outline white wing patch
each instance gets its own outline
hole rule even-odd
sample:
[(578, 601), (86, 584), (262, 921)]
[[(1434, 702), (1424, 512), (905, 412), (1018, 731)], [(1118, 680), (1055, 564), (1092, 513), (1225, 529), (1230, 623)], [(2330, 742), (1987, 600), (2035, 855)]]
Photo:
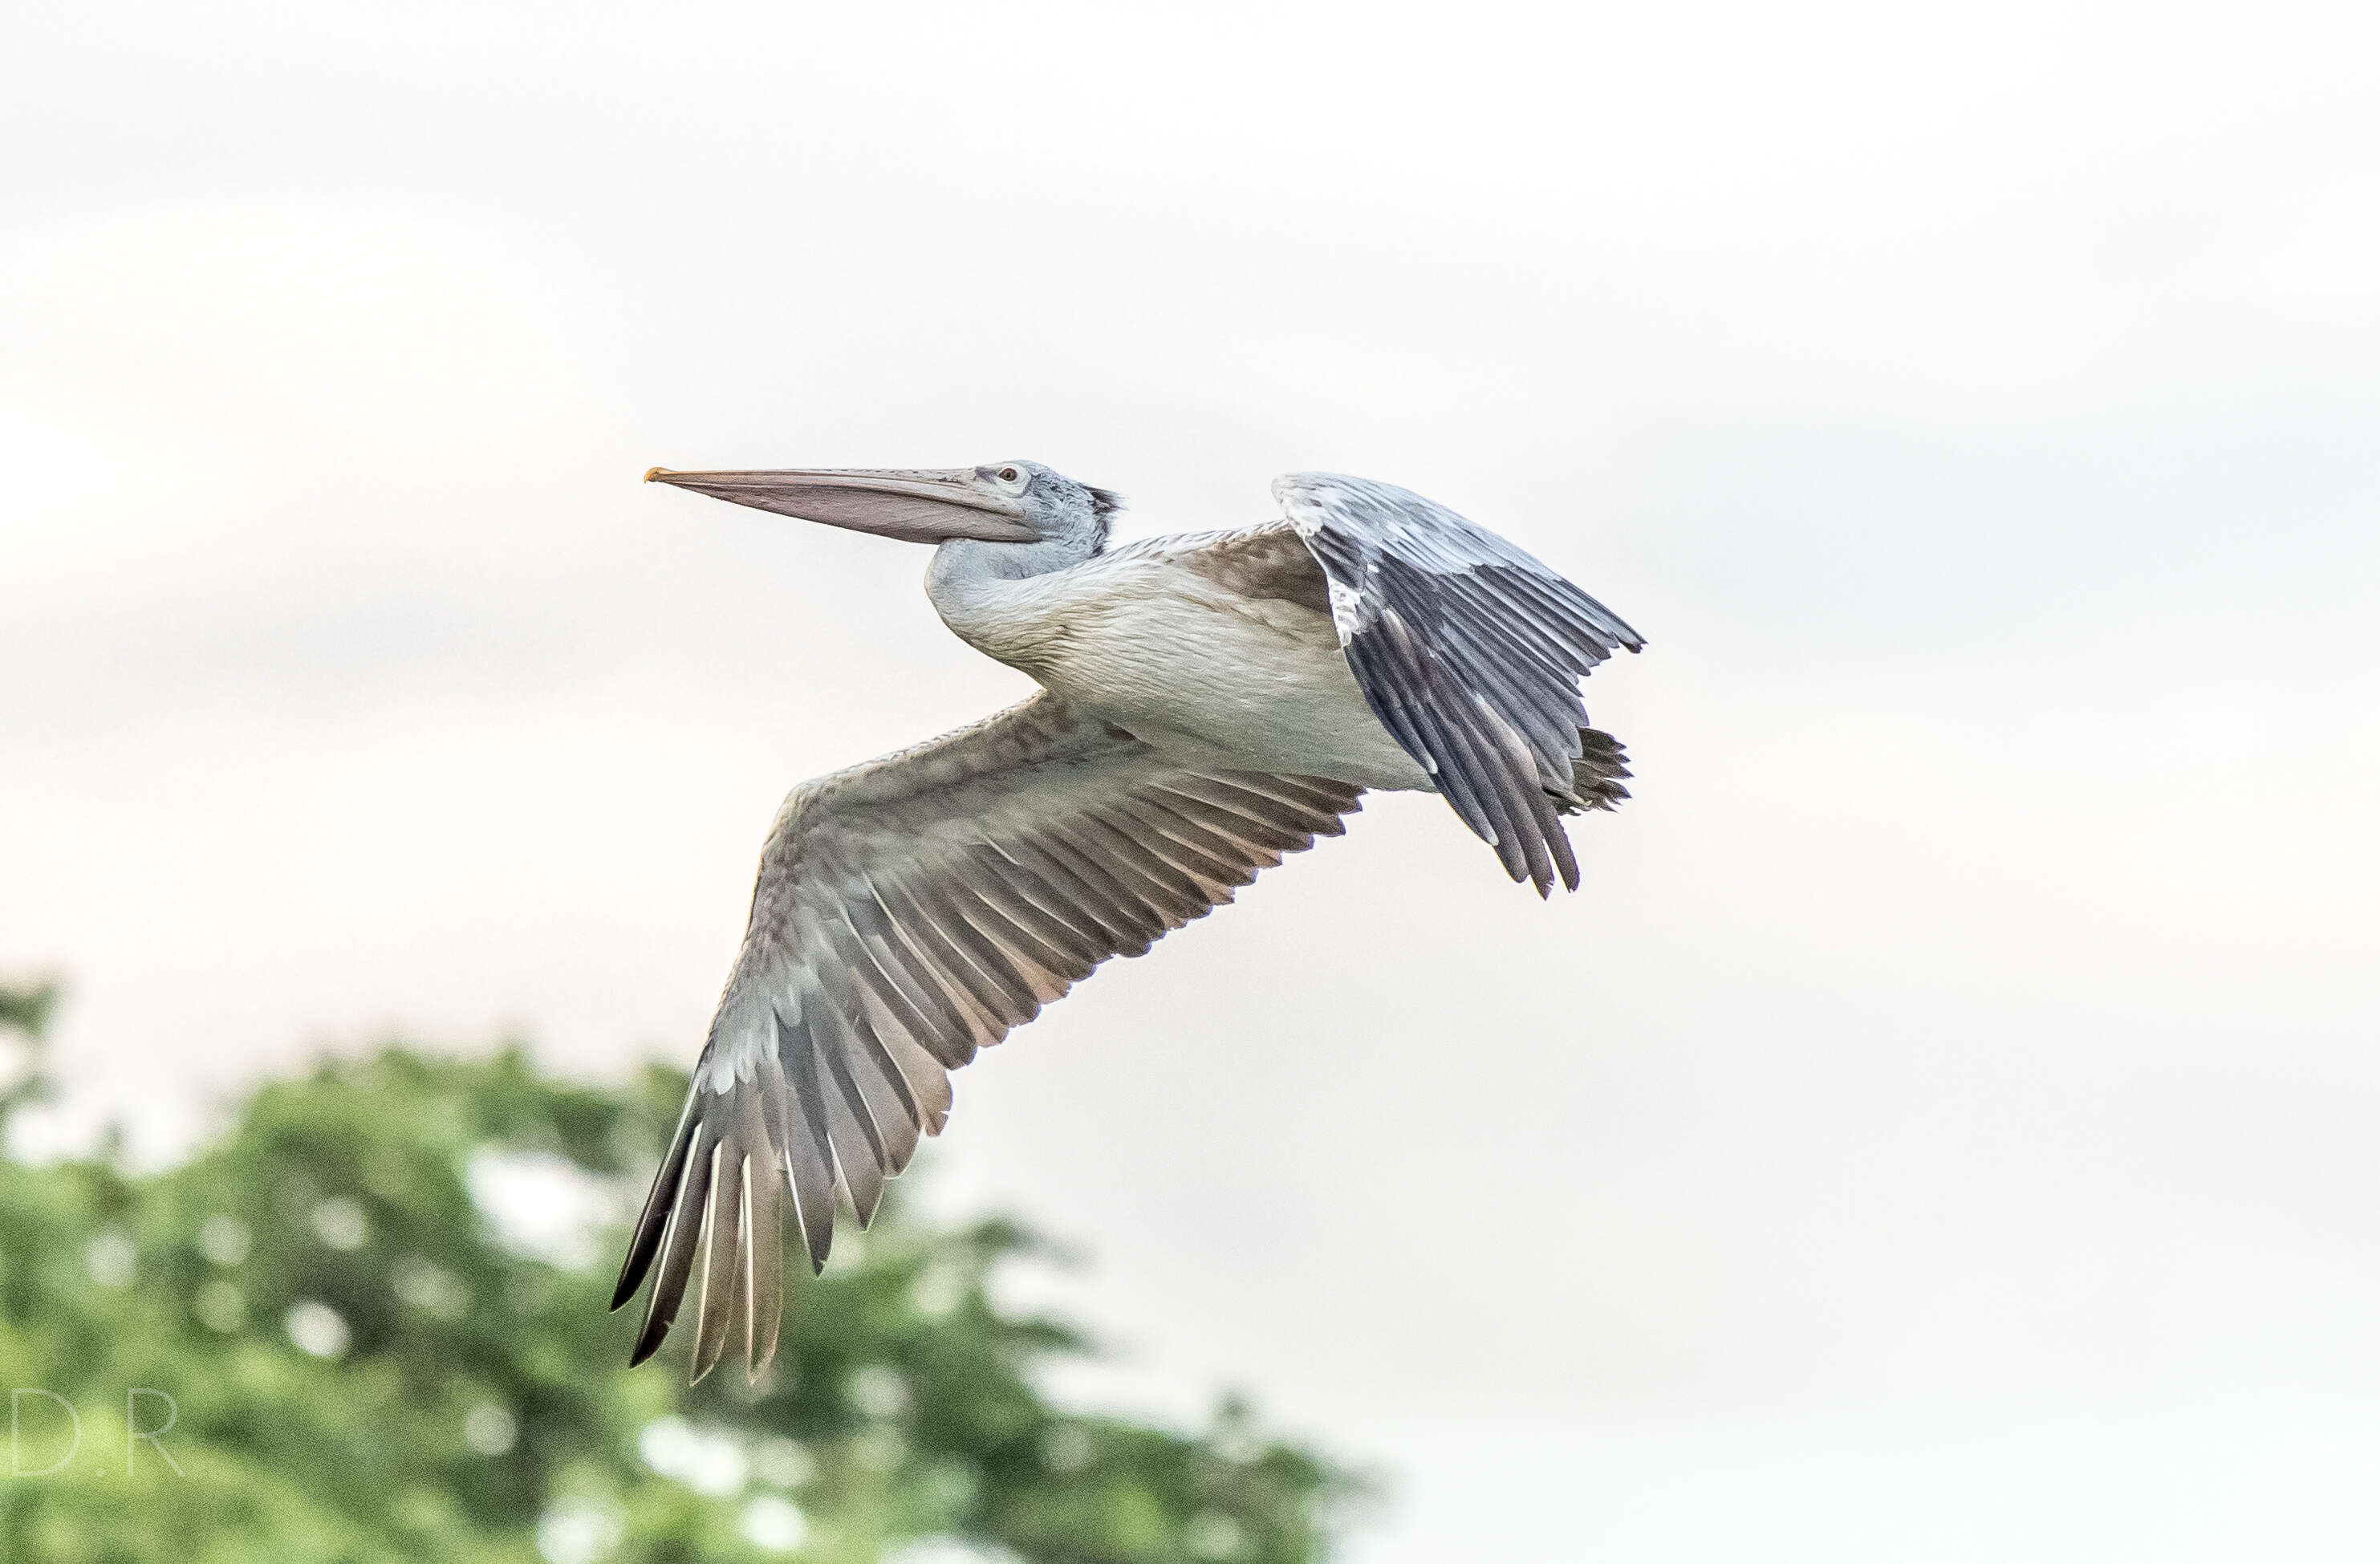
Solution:
[(1333, 577), (1327, 580), (1332, 621), (1338, 632), (1341, 647), (1345, 647), (1365, 623), (1364, 599), (1359, 591)]

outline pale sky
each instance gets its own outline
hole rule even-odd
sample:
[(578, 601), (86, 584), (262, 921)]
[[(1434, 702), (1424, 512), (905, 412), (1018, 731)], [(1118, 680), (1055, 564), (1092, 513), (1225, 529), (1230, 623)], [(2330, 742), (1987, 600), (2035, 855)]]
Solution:
[(1047, 1285), (1125, 1349), (1080, 1394), (1182, 1414), (1240, 1385), (1284, 1423), (1395, 1473), (1401, 1496), (1351, 1557), (1625, 1561), (2370, 1558), (2380, 1447), (2380, 224), (2374, 25), (2351, 6), (1654, 7), (412, 6), (20, 6), (0, 24), (0, 969), (64, 971), (62, 1136), (117, 1114), (168, 1148), (261, 1073), (391, 1033), (475, 1048), (515, 1029), (576, 1072), (691, 1056), (734, 948), (761, 831), (790, 784), (978, 717), (1025, 687), (942, 631), (919, 590), (925, 552), (638, 485), (646, 466), (948, 465), (1028, 455), (1131, 497), (1130, 532), (1260, 521), (1278, 471), (1342, 469), (1415, 487), (1520, 541), (1618, 609), (1652, 642), (1589, 681), (1588, 707), (1635, 755), (1637, 800), (1576, 829), (1586, 890), (1540, 905), (1433, 798), (1392, 798), (1143, 961), (1116, 964), (967, 1073), (927, 1193), (950, 1209), (1015, 1208), (1089, 1255), (1088, 1273)]

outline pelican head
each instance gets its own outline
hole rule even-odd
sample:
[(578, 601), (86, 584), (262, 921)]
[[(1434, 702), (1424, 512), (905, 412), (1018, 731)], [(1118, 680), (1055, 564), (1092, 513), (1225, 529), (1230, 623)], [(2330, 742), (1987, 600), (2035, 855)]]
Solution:
[(809, 469), (681, 471), (652, 467), (644, 478), (716, 498), (812, 521), (916, 542), (938, 544), (963, 540), (994, 543), (1062, 543), (1084, 554), (1096, 553), (1105, 541), (1111, 515), (1121, 504), (1115, 494), (1075, 481), (1038, 463), (1019, 460), (953, 469)]

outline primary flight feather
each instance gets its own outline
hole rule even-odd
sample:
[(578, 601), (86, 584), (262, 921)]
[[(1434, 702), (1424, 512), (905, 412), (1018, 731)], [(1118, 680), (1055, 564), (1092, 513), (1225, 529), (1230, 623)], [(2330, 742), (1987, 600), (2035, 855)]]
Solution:
[(1578, 682), (1615, 649), (1645, 644), (1620, 617), (1522, 550), (1416, 493), (1365, 479), (1295, 473), (1274, 483), (1284, 520), (1234, 531), (1162, 537), (1109, 548), (1113, 495), (1024, 461), (951, 470), (650, 471), (649, 479), (807, 519), (937, 545), (927, 591), (953, 632), (1043, 686), (1031, 699), (953, 734), (795, 788), (764, 843), (749, 923), (671, 1144), (632, 1233), (613, 1306), (654, 1279), (633, 1362), (655, 1352), (693, 1290), (697, 1379), (736, 1342), (754, 1376), (772, 1356), (781, 1310), (785, 1198), (812, 1267), (825, 1264), (840, 1190), (865, 1225), (922, 1135), (940, 1133), (953, 1102), (949, 1075), (1114, 955), (1135, 955), (1342, 822), (1367, 788), (1439, 792), (1518, 881), (1578, 888), (1578, 868), (1560, 817), (1626, 798), (1621, 746), (1588, 723)]

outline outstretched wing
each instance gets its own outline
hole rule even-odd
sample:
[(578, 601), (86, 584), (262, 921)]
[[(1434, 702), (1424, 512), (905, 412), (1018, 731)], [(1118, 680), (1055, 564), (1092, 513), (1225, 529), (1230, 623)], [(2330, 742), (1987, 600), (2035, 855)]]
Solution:
[(964, 1065), (1113, 955), (1141, 953), (1166, 932), (1208, 913), (1285, 855), (1341, 831), (1362, 790), (1343, 782), (1234, 771), (1185, 770), (1124, 732), (1079, 715), (1049, 693), (941, 739), (795, 789), (764, 846), (747, 932), (696, 1070), (686, 1106), (634, 1232), (612, 1306), (625, 1304), (650, 1271), (655, 1279), (634, 1363), (654, 1352), (699, 1273), (695, 1378), (715, 1364), (739, 1315), (749, 1372), (772, 1355), (782, 1297), (781, 1202), (787, 1189), (814, 1269), (827, 1259), (839, 1187), (865, 1224), (923, 1134), (938, 1134), (953, 1102), (948, 1072)]
[(1289, 520), (1322, 566), (1339, 637), (1368, 706), (1402, 748), (1427, 770), (1463, 822), (1496, 849), (1508, 872), (1548, 895), (1555, 871), (1574, 891), (1579, 875), (1556, 808), (1580, 803), (1575, 782), (1589, 725), (1578, 681), (1619, 647), (1640, 651), (1643, 638), (1613, 612), (1521, 549), (1418, 494), (1389, 484), (1333, 474), (1284, 475), (1272, 487)]

